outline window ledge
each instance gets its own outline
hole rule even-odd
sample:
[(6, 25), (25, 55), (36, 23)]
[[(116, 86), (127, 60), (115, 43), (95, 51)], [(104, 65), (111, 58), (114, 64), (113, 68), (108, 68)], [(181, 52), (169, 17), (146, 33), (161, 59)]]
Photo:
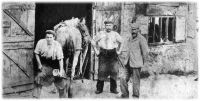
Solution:
[(166, 42), (158, 42), (152, 43), (148, 43), (149, 46), (156, 46), (169, 45), (174, 45), (181, 44), (185, 44), (185, 41), (176, 42), (170, 41)]
[(168, 45), (175, 44), (171, 41), (167, 41), (169, 42), (159, 42), (149, 43), (148, 42), (149, 46), (153, 46), (164, 45)]

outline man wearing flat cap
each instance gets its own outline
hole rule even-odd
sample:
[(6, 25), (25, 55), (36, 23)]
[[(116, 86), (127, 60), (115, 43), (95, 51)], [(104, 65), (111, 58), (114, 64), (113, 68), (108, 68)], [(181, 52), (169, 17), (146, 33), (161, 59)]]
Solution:
[(110, 77), (110, 92), (116, 94), (118, 94), (117, 87), (117, 82), (116, 82), (118, 74), (117, 57), (117, 55), (121, 53), (122, 47), (122, 39), (118, 32), (113, 31), (113, 21), (109, 20), (107, 20), (104, 22), (105, 26), (105, 30), (98, 33), (97, 34), (94, 39), (95, 41), (94, 45), (97, 47), (97, 52), (96, 52), (99, 57), (99, 62), (98, 75), (97, 86), (96, 84), (97, 90), (94, 92), (97, 94), (99, 94), (103, 92), (104, 83), (105, 79), (106, 81), (109, 75)]
[[(42, 86), (50, 86), (53, 82), (56, 87), (59, 93), (59, 97), (66, 97), (66, 87), (67, 81), (65, 80), (66, 76), (63, 66), (63, 57), (64, 59), (62, 48), (60, 44), (56, 41), (55, 40), (55, 32), (52, 30), (47, 30), (46, 33), (46, 37), (43, 39), (39, 40), (34, 51), (37, 63), (38, 68), (40, 71), (37, 75), (35, 79), (35, 86), (33, 94), (33, 97), (39, 98), (41, 92)], [(53, 70), (55, 69), (59, 69), (59, 71), (60, 77), (54, 77), (53, 74)]]
[(133, 23), (131, 27), (131, 36), (127, 41), (127, 49), (125, 53), (127, 53), (121, 59), (123, 62), (125, 66), (126, 67), (122, 69), (122, 76), (120, 76), (120, 82), (121, 96), (123, 98), (128, 98), (129, 96), (128, 86), (128, 82), (130, 79), (131, 77), (132, 81), (132, 97), (135, 98), (139, 98), (140, 86), (140, 72), (142, 67), (144, 67), (145, 59), (147, 57), (148, 53), (148, 45), (146, 39), (140, 34), (140, 30), (138, 25), (137, 23)]

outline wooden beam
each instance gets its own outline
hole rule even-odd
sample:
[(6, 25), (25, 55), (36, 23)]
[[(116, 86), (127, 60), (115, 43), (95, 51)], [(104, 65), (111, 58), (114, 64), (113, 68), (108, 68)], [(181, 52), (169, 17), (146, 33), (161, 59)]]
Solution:
[(34, 84), (34, 81), (28, 80), (25, 80), (21, 81), (15, 82), (9, 85), (12, 87), (16, 87), (25, 85)]
[(33, 49), (34, 47), (34, 43), (32, 42), (15, 42), (11, 43), (3, 43), (3, 48), (4, 50), (8, 50), (21, 49)]
[(10, 43), (23, 42), (34, 42), (34, 38), (30, 37), (26, 35), (22, 35), (22, 37), (20, 34), (19, 36), (11, 37), (6, 37), (8, 36), (3, 37), (3, 40), (2, 38), (3, 43)]
[(6, 56), (17, 65), (18, 69), (19, 68), (29, 79), (30, 77), (23, 68), (22, 66), (21, 66), (8, 55), (3, 51), (4, 55)]
[(32, 90), (34, 88), (34, 84), (33, 84), (29, 83), (31, 84), (26, 84), (22, 86), (11, 87), (7, 88), (3, 88), (3, 95), (11, 94), (16, 93), (27, 91)]
[(5, 9), (3, 10), (5, 14), (6, 14), (11, 18), (24, 30), (29, 36), (33, 36), (33, 35), (27, 28), (24, 23), (15, 17), (16, 16), (12, 14), (9, 10)]

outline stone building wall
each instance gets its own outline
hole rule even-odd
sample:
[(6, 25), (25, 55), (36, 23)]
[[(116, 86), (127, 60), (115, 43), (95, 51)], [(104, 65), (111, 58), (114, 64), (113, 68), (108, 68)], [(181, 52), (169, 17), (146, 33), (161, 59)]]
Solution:
[[(121, 34), (125, 41), (129, 36), (130, 38), (129, 29), (130, 23), (133, 18), (136, 17), (136, 21), (139, 25), (140, 23), (141, 34), (147, 38), (148, 36), (148, 17), (152, 15), (164, 16), (168, 15), (178, 17), (184, 17), (186, 20), (186, 34), (185, 41), (183, 42), (177, 43), (175, 42), (171, 44), (157, 45), (149, 45), (150, 51), (148, 61), (146, 65), (145, 63), (145, 68), (142, 69), (142, 71), (146, 71), (150, 73), (168, 73), (179, 72), (186, 73), (197, 72), (198, 70), (197, 46), (197, 10), (197, 5), (194, 3), (158, 3), (152, 4), (142, 3), (138, 4), (134, 3), (124, 3), (123, 5), (122, 3), (121, 28)], [(146, 13), (138, 13), (137, 9), (138, 10), (142, 10), (140, 9), (145, 9), (141, 11), (146, 11)]]

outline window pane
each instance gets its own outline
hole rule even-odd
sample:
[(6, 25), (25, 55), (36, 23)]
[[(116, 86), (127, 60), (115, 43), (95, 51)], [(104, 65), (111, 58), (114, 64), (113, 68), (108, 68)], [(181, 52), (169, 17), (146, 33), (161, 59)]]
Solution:
[(149, 30), (148, 39), (148, 43), (153, 43), (153, 39), (154, 27), (154, 18), (152, 17), (150, 17), (149, 26)]
[(168, 19), (163, 17), (162, 22), (162, 40), (165, 41), (166, 41), (166, 19)]
[(161, 43), (163, 42), (174, 41), (175, 39), (175, 32), (176, 22), (175, 24), (176, 20), (175, 17), (166, 16), (162, 16), (158, 17), (159, 16), (155, 17), (150, 17), (149, 20), (149, 27), (148, 31), (149, 29), (148, 38), (148, 43), (159, 43), (157, 42)]
[(159, 17), (155, 17), (155, 33), (154, 38), (155, 42), (160, 42), (160, 32), (159, 21)]
[(174, 25), (173, 20), (175, 18), (169, 18), (168, 32), (168, 39), (169, 41), (173, 41), (174, 32), (173, 29), (174, 26), (173, 23)]

